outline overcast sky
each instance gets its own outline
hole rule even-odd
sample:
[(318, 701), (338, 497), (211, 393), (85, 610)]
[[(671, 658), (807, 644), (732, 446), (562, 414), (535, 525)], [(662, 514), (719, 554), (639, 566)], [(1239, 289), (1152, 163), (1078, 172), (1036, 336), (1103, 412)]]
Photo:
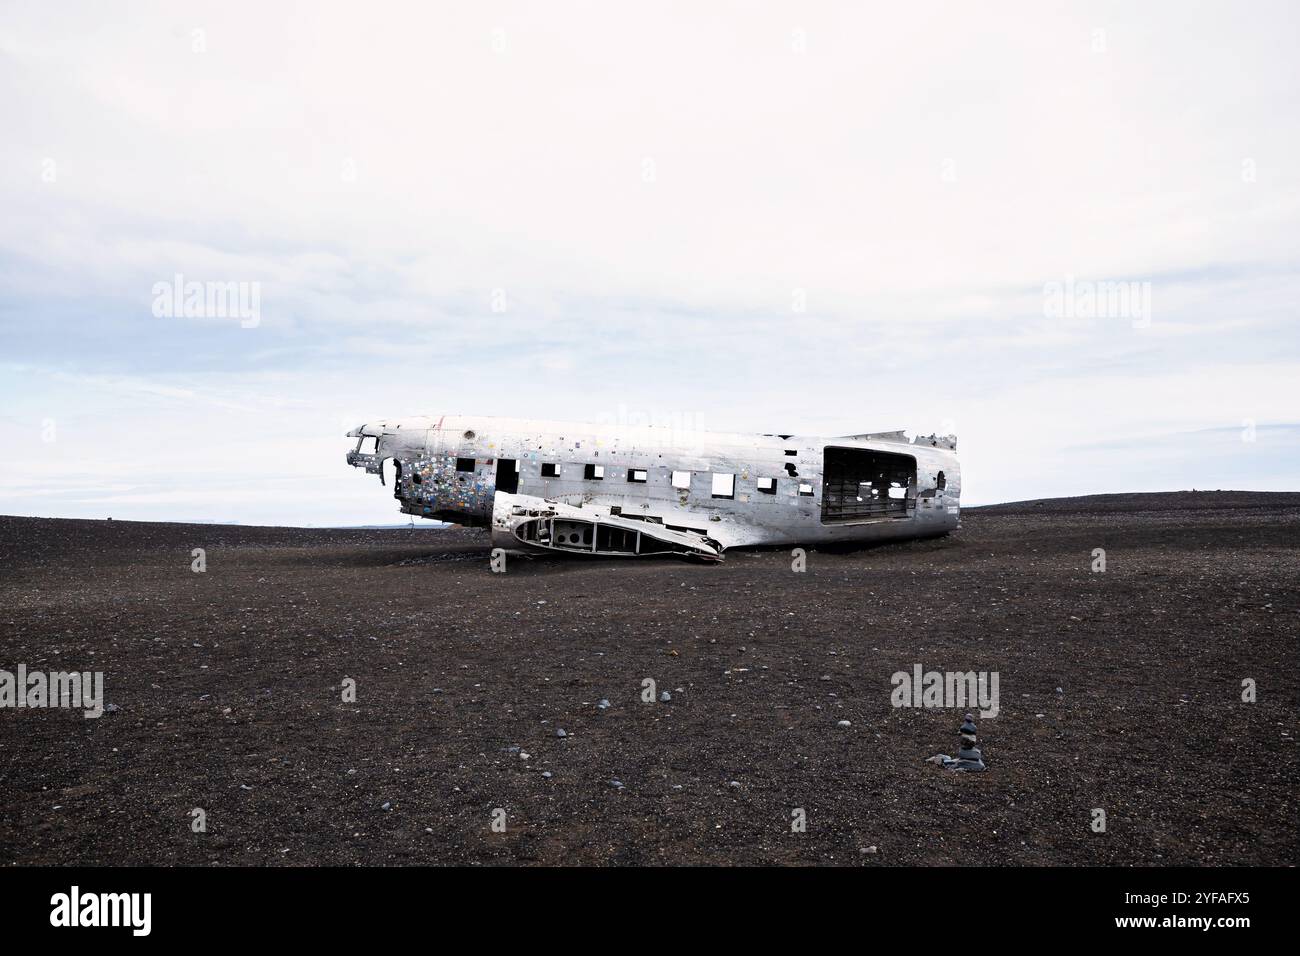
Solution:
[[(0, 21), (0, 514), (303, 524), (391, 523), (404, 520), (376, 479), (344, 465), (345, 429), (368, 418), (451, 413), (660, 422), (726, 430), (836, 435), (871, 430), (958, 431), (966, 504), (1107, 491), (1300, 488), (1300, 86), (1296, 3), (750, 4), (16, 3), (2, 0)], [(239, 284), (258, 293), (256, 317), (157, 315), (156, 288), (183, 281)], [(1069, 283), (1131, 282), (1132, 302), (1091, 311), (1086, 299), (1053, 297)]]

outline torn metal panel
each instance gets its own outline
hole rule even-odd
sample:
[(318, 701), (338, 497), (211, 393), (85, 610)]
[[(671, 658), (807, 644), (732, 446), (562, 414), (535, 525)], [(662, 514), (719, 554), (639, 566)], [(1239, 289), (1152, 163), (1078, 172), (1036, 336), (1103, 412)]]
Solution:
[[(442, 416), (367, 423), (348, 433), (358, 444), (347, 456), (348, 464), (382, 475), (385, 461), (396, 463), (395, 495), (404, 513), (470, 525), (489, 525), (512, 546), (544, 551), (615, 555), (665, 553), (708, 558), (733, 547), (887, 540), (944, 534), (959, 526), (961, 473), (952, 436), (909, 439), (899, 431), (827, 439), (790, 434), (754, 435), (483, 417)], [(642, 547), (623, 535), (637, 530)]]
[(716, 561), (721, 559), (722, 546), (701, 533), (682, 529), (675, 530), (653, 522), (626, 518), (597, 510), (587, 509), (531, 497), (501, 493), (496, 496), (492, 525), (493, 545), (508, 549), (557, 552), (585, 556), (626, 557), (670, 555)]

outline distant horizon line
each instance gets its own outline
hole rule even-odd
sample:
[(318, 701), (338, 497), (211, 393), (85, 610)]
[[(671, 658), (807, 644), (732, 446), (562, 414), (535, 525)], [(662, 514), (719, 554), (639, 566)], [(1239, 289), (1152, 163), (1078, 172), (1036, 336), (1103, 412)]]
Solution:
[[(108, 522), (151, 524), (199, 525), (205, 526), (253, 528), (315, 530), (441, 530), (454, 527), (473, 527), (416, 516), (416, 521), (387, 524), (250, 524), (235, 520), (193, 519), (115, 518), (109, 515), (102, 518), (68, 517), (37, 515), (0, 514), (0, 519)], [(1072, 495), (1038, 498), (1019, 499), (962, 506), (963, 510), (967, 510), (1044, 502), (1080, 501), (1109, 497), (1149, 497), (1165, 495), (1223, 494), (1263, 496), (1300, 495), (1300, 489), (1295, 490), (1201, 489), (1194, 488), (1166, 491), (1102, 492), (1083, 495)]]

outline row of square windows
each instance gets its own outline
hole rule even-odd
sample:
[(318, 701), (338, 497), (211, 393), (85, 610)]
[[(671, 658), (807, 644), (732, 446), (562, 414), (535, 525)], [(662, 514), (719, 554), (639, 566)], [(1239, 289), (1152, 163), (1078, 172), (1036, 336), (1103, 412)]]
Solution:
[[(735, 499), (735, 473), (711, 473), (712, 479), (712, 498)], [(690, 489), (692, 472), (675, 470), (671, 474), (671, 486), (684, 491)], [(756, 479), (756, 490), (764, 494), (775, 495), (777, 491), (777, 478), (760, 477)], [(605, 480), (605, 466), (588, 463), (584, 467), (584, 480)], [(541, 466), (541, 478), (557, 478), (561, 477), (560, 464), (545, 461)], [(627, 482), (642, 484), (648, 482), (648, 470), (632, 468), (627, 471)], [(475, 458), (457, 458), (456, 470), (462, 472), (471, 472), (475, 470)], [(811, 497), (814, 493), (811, 483), (799, 482), (798, 495)]]

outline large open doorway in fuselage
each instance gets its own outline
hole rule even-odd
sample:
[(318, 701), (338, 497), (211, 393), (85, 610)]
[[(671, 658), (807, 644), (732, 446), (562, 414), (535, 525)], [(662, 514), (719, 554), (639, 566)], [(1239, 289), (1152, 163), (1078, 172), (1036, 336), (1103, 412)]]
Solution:
[(906, 517), (912, 513), (916, 491), (916, 460), (913, 456), (858, 448), (826, 447), (824, 451), (822, 514), (822, 523), (853, 522)]
[(511, 494), (516, 494), (518, 489), (519, 477), (518, 461), (513, 459), (496, 459), (496, 490)]

